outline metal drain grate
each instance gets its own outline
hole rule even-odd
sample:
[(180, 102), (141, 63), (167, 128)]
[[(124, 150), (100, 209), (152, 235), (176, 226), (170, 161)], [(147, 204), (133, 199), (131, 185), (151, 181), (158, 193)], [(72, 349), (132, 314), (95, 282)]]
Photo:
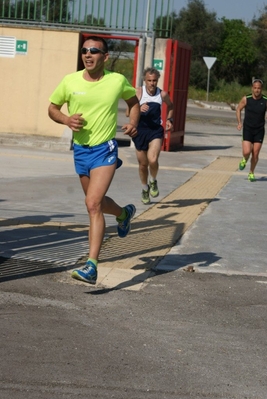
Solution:
[(59, 264), (49, 262), (32, 260), (18, 259), (0, 257), (0, 282), (21, 278), (30, 277), (36, 275), (51, 273), (59, 272), (60, 271), (67, 270), (68, 266), (58, 265)]

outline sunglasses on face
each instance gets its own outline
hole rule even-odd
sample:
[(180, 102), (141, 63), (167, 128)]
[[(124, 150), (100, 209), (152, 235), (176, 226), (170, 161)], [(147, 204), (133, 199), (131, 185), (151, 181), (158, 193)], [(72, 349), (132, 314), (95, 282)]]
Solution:
[(262, 84), (263, 86), (263, 81), (260, 79), (254, 79), (252, 83), (253, 84), (258, 82)]
[(100, 53), (105, 54), (105, 52), (104, 51), (100, 49), (95, 47), (92, 47), (88, 48), (84, 47), (82, 48), (81, 49), (81, 53), (83, 54), (87, 54), (87, 52), (90, 52), (90, 54), (98, 54)]

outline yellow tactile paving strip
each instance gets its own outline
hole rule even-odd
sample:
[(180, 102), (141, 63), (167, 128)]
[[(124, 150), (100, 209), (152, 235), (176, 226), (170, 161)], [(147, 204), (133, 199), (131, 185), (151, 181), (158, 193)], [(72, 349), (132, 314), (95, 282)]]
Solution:
[[(220, 157), (203, 169), (198, 171), (185, 183), (132, 221), (132, 232), (125, 238), (120, 240), (114, 227), (107, 230), (108, 239), (104, 241), (101, 251), (98, 271), (99, 273), (96, 287), (111, 289), (123, 288), (133, 290), (138, 290), (144, 286), (146, 280), (152, 275), (151, 271), (179, 240), (225, 185), (237, 169), (239, 158), (231, 157)], [(55, 227), (63, 230), (82, 231), (87, 232), (88, 226), (84, 225), (74, 225), (66, 223), (42, 223), (30, 224), (17, 220), (0, 220), (0, 226), (18, 224), (22, 227), (36, 227), (40, 228)], [(71, 270), (58, 273), (57, 279), (62, 282), (70, 284), (87, 284), (74, 280), (70, 276)], [(76, 266), (83, 266), (85, 259), (81, 259)]]
[(139, 270), (151, 270), (170, 250), (225, 185), (233, 174), (237, 169), (238, 162), (237, 158), (225, 157), (220, 157), (208, 166), (197, 173), (184, 184), (175, 190), (155, 205), (133, 220), (131, 234), (125, 239), (120, 239), (115, 233), (103, 245), (100, 256), (100, 267)]

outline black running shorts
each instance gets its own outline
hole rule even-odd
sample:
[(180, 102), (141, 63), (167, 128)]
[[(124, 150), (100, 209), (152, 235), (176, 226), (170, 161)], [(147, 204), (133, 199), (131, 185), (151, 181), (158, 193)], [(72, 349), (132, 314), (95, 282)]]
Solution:
[(149, 144), (152, 140), (157, 139), (163, 139), (164, 134), (164, 130), (162, 126), (161, 126), (157, 129), (142, 128), (138, 128), (138, 133), (136, 137), (132, 138), (133, 141), (137, 150), (141, 151), (146, 151), (148, 150)]
[(243, 132), (243, 141), (248, 141), (252, 143), (263, 143), (265, 133), (265, 129), (264, 127), (258, 128), (252, 128), (245, 126), (244, 125)]

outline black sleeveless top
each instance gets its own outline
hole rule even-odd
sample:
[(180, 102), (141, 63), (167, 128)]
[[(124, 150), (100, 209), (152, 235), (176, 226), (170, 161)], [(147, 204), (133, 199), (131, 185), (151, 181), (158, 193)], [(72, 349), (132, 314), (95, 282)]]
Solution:
[(267, 100), (267, 96), (263, 95), (262, 96), (261, 98), (256, 100), (252, 96), (252, 94), (248, 94), (246, 97), (247, 99), (247, 103), (245, 107), (244, 127), (246, 127), (258, 129), (264, 127), (265, 123), (265, 117)]

